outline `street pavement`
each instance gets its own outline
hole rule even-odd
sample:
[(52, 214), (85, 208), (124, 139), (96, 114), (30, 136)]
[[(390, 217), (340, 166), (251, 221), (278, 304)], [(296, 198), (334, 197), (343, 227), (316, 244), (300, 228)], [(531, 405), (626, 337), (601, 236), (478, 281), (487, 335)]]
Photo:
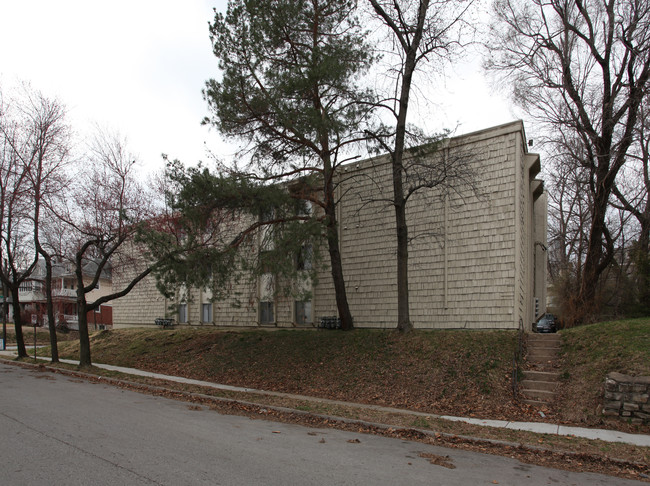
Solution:
[[(308, 401), (378, 410), (383, 412), (406, 413), (416, 416), (435, 418), (440, 418), (445, 420), (463, 422), (475, 425), (533, 432), (542, 434), (572, 436), (609, 442), (617, 442), (650, 448), (650, 435), (644, 434), (634, 434), (613, 430), (577, 427), (543, 422), (522, 422), (484, 419), (433, 414), (373, 405), (353, 403), (294, 394), (292, 394), (227, 385), (146, 371), (133, 368), (129, 368), (112, 365), (92, 363), (97, 367), (127, 374), (223, 390), (282, 397)], [(16, 356), (15, 349), (9, 348), (5, 351), (0, 351), (0, 355), (9, 356)], [(70, 364), (78, 364), (78, 361), (62, 359), (59, 361)]]
[[(644, 483), (595, 474), (563, 471), (525, 464), (513, 459), (340, 430), (312, 428), (220, 414), (203, 407), (58, 374), (45, 373), (36, 368), (24, 368), (0, 362), (0, 458), (0, 484), (25, 485), (138, 485), (143, 484), (166, 485), (196, 484), (225, 485), (309, 485), (332, 484), (361, 485), (491, 485), (628, 485)], [(443, 465), (431, 464), (430, 457)]]
[[(386, 412), (409, 413), (415, 416), (440, 418), (447, 420), (464, 422), (476, 425), (527, 431), (545, 434), (572, 436), (590, 439), (597, 439), (609, 442), (619, 442), (646, 447), (650, 447), (650, 435), (628, 433), (612, 430), (583, 428), (540, 422), (519, 422), (439, 415), (364, 404), (359, 404), (286, 393), (267, 391), (221, 384), (161, 374), (130, 368), (95, 363), (94, 366), (105, 369), (133, 375), (143, 376), (152, 378), (225, 390), (284, 397), (308, 401), (372, 409)], [(60, 360), (72, 364), (78, 364), (78, 361), (68, 360)]]

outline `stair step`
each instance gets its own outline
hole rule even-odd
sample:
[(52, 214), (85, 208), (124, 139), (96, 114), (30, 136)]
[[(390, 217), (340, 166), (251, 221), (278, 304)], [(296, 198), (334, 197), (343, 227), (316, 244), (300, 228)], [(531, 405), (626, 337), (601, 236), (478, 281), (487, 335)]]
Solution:
[(528, 350), (528, 354), (539, 355), (548, 355), (555, 356), (555, 358), (558, 354), (557, 350), (545, 348), (529, 348)]
[(527, 340), (530, 344), (531, 342), (538, 343), (559, 344), (561, 343), (561, 339), (559, 336), (555, 337), (548, 338), (546, 337), (542, 337), (538, 335), (529, 335), (529, 336)]
[(552, 364), (556, 361), (554, 357), (542, 356), (532, 356), (528, 355), (526, 360), (530, 363), (537, 364)]
[(521, 385), (522, 389), (533, 390), (540, 390), (553, 392), (557, 386), (557, 382), (551, 381), (522, 380)]
[(526, 389), (522, 388), (520, 391), (522, 394), (528, 397), (549, 403), (555, 398), (555, 393), (551, 391), (542, 390)]
[(524, 403), (534, 406), (539, 407), (547, 407), (548, 403), (547, 402), (538, 400), (523, 398), (521, 401)]
[[(559, 373), (550, 371), (542, 371), (528, 370), (523, 372), (524, 379), (520, 383), (520, 391), (523, 402), (536, 406), (545, 406), (554, 401), (555, 397), (555, 390), (558, 385)], [(561, 346), (561, 336), (556, 334), (527, 334), (527, 351), (525, 360), (530, 368), (543, 370), (552, 369), (557, 362)]]
[(533, 341), (532, 341), (528, 341), (527, 346), (529, 347), (527, 348), (542, 349), (553, 349), (560, 350), (562, 345), (551, 342)]
[(526, 360), (530, 363), (538, 363), (538, 364), (542, 363), (546, 364), (547, 363), (554, 363), (556, 360), (556, 358), (551, 356), (539, 355), (528, 355)]
[(534, 363), (528, 362), (526, 370), (532, 371), (551, 372), (555, 372), (558, 368), (551, 362), (544, 362)]
[(525, 380), (540, 381), (544, 381), (549, 382), (556, 381), (559, 377), (559, 373), (554, 372), (538, 371), (527, 370), (522, 372)]

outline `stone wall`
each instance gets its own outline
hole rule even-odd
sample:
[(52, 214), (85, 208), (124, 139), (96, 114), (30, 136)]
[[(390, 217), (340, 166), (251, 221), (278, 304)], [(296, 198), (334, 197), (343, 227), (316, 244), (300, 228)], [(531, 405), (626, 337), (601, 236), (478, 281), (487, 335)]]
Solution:
[(633, 423), (650, 423), (650, 376), (631, 376), (619, 373), (613, 372), (608, 374), (605, 383), (605, 400), (603, 414), (609, 416), (618, 416)]

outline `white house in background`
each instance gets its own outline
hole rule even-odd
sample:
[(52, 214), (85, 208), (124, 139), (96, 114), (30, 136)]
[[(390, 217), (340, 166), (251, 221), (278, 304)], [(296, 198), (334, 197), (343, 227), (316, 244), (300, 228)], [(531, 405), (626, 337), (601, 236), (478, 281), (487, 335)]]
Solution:
[[(72, 264), (62, 263), (55, 263), (52, 268), (53, 280), (52, 285), (53, 289), (52, 294), (57, 325), (63, 321), (71, 329), (78, 330), (78, 320), (76, 298), (76, 277)], [(39, 260), (35, 268), (30, 275), (19, 287), (21, 310), (29, 317), (29, 322), (47, 326), (46, 293), (46, 270), (44, 260)], [(97, 310), (88, 313), (88, 326), (97, 329), (103, 329), (112, 327), (112, 305), (101, 305)], [(107, 268), (103, 271), (95, 288), (87, 294), (87, 301), (92, 302), (103, 296), (112, 293), (111, 269)], [(84, 284), (89, 285), (98, 265), (90, 260), (83, 265)]]
[[(529, 330), (534, 320), (546, 310), (546, 223), (547, 201), (542, 182), (536, 178), (541, 169), (539, 155), (529, 153), (523, 123), (518, 121), (449, 139), (438, 156), (468, 156), (479, 180), (479, 194), (449, 195), (443, 197), (434, 190), (416, 195), (409, 203), (407, 212), (410, 236), (416, 236), (409, 249), (409, 281), (411, 320), (417, 329), (517, 329), (520, 325)], [(393, 208), (380, 200), (393, 194), (389, 156), (381, 156), (343, 166), (338, 177), (340, 247), (349, 303), (356, 327), (375, 328), (395, 328), (397, 320), (395, 220)], [(245, 296), (244, 305), (235, 306), (232, 298), (213, 302), (211, 293), (193, 289), (191, 299), (175, 302), (167, 301), (157, 290), (153, 279), (144, 280), (128, 295), (114, 302), (114, 327), (154, 325), (155, 317), (172, 317), (180, 324), (230, 326), (317, 327), (323, 317), (337, 315), (333, 285), (328, 268), (323, 268), (308, 302), (276, 297), (268, 291), (270, 275), (261, 277), (256, 284), (234, 289)]]

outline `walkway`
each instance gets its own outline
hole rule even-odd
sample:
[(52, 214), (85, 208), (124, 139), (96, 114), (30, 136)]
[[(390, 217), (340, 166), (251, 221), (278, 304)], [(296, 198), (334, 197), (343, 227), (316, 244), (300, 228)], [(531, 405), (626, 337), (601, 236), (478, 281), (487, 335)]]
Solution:
[[(633, 434), (611, 430), (574, 427), (555, 424), (535, 422), (518, 422), (439, 415), (401, 409), (333, 400), (300, 395), (233, 386), (150, 372), (137, 369), (94, 363), (96, 367), (121, 373), (211, 388), (221, 390), (287, 398), (343, 406), (375, 410), (384, 412), (405, 414), (406, 413), (416, 416), (435, 418), (459, 422), (463, 422), (475, 425), (533, 432), (542, 434), (572, 436), (590, 439), (596, 439), (608, 442), (620, 442), (645, 447), (650, 447), (650, 435), (640, 434)], [(0, 351), (0, 355), (15, 356), (15, 351)], [(78, 361), (61, 359), (61, 362), (78, 365)]]

